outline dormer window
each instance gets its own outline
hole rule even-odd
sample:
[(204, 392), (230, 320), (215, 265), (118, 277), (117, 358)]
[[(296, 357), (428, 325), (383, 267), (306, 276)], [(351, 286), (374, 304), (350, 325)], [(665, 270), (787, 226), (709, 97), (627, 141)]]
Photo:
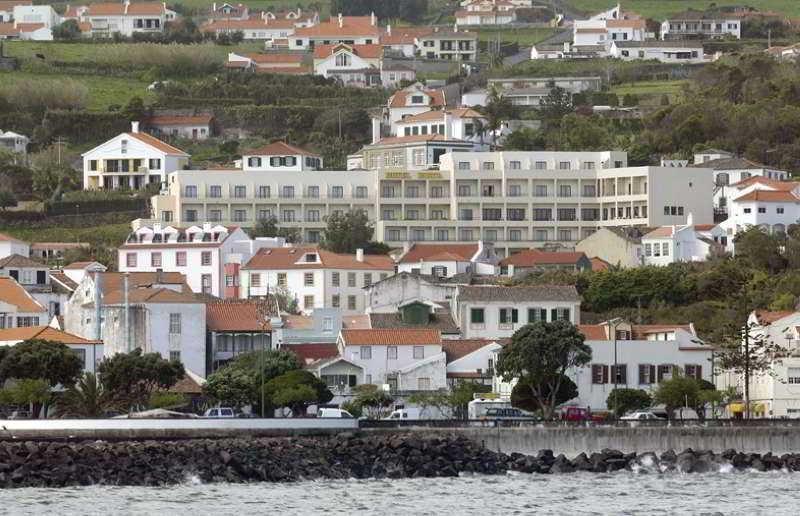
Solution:
[(259, 157), (251, 157), (249, 158), (248, 159), (248, 166), (256, 168), (261, 167), (261, 158)]
[(318, 255), (315, 253), (307, 253), (305, 256), (305, 260), (303, 260), (307, 263), (316, 263), (318, 260)]
[(350, 54), (342, 53), (335, 56), (335, 63), (337, 67), (350, 66), (352, 62)]
[(415, 95), (411, 96), (411, 103), (414, 104), (423, 104), (424, 102), (424, 96), (420, 95)]
[(127, 154), (128, 140), (124, 140), (121, 140), (121, 153), (123, 154)]

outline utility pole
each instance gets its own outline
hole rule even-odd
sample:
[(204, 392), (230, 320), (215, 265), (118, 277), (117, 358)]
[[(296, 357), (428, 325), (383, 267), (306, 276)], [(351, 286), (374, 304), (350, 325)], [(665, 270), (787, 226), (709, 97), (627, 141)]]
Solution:
[(66, 144), (67, 140), (60, 136), (55, 139), (54, 144), (57, 150), (57, 163), (60, 167), (62, 164), (62, 146)]
[(744, 384), (745, 419), (750, 420), (750, 391), (749, 387), (750, 377), (749, 331), (747, 323), (745, 323), (744, 332)]

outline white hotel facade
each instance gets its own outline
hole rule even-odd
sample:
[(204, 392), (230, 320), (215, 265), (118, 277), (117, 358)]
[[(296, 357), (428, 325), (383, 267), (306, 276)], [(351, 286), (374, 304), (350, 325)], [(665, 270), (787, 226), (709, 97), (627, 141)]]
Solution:
[[(438, 165), (413, 166), (404, 160), (377, 160), (378, 169), (341, 171), (295, 170), (272, 168), (249, 169), (246, 159), (242, 169), (221, 171), (207, 170), (182, 170), (169, 173), (166, 190), (152, 199), (153, 217), (180, 226), (207, 220), (244, 226), (255, 225), (259, 219), (277, 217), (279, 226), (300, 228), (305, 242), (318, 242), (325, 226), (324, 218), (332, 212), (363, 208), (375, 223), (375, 239), (393, 245), (408, 241), (467, 243), (483, 240), (494, 243), (497, 254), (506, 255), (515, 250), (552, 244), (570, 247), (603, 226), (657, 226), (686, 224), (687, 216), (692, 212), (695, 223), (712, 223), (713, 170), (704, 168), (628, 167), (626, 152), (454, 152), (440, 155)], [(264, 155), (261, 164), (273, 162)]]

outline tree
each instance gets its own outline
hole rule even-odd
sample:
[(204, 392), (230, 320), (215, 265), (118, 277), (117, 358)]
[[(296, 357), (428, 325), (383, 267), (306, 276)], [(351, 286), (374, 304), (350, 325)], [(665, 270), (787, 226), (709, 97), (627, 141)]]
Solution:
[(302, 240), (300, 230), (296, 228), (279, 227), (277, 218), (273, 216), (269, 218), (260, 220), (253, 231), (253, 237), (268, 237), (272, 238), (277, 237), (284, 238), (289, 243), (298, 243)]
[(71, 417), (92, 418), (102, 417), (108, 412), (114, 409), (115, 405), (108, 392), (95, 374), (86, 371), (78, 380), (76, 384), (70, 386), (57, 401), (56, 405), (59, 412), (65, 416)]
[(354, 389), (356, 393), (353, 403), (360, 407), (361, 411), (366, 415), (368, 419), (378, 419), (383, 415), (387, 408), (391, 406), (395, 399), (386, 392), (380, 389), (375, 385), (363, 384), (358, 386)]
[(148, 409), (175, 409), (184, 407), (188, 405), (189, 401), (186, 395), (178, 392), (162, 391), (155, 391), (151, 393), (148, 403)]
[(135, 407), (142, 407), (146, 406), (153, 391), (169, 389), (185, 376), (185, 371), (181, 362), (166, 360), (157, 353), (144, 353), (138, 348), (128, 353), (119, 353), (103, 360), (98, 366), (98, 372), (103, 386), (110, 394), (113, 400), (122, 406)]
[(740, 258), (748, 261), (752, 267), (769, 271), (774, 273), (785, 269), (786, 264), (781, 252), (782, 242), (774, 235), (768, 234), (757, 227), (751, 227), (744, 231), (737, 233), (734, 239), (736, 250), (736, 254)]
[[(533, 397), (530, 386), (520, 380), (512, 390), (510, 398), (512, 406), (531, 412), (536, 412), (544, 409), (537, 399)], [(578, 393), (577, 385), (566, 375), (562, 379), (561, 384), (555, 398), (555, 407), (562, 404), (577, 397)], [(549, 393), (545, 392), (545, 397), (549, 397)]]
[(543, 118), (549, 120), (555, 120), (559, 119), (573, 111), (572, 99), (569, 92), (563, 88), (557, 86), (552, 88), (549, 94), (542, 99), (539, 108)]
[(325, 403), (333, 399), (333, 395), (328, 388), (325, 382), (307, 370), (296, 369), (283, 374), (270, 380), (265, 387), (265, 395), (274, 407), (286, 407), (290, 408), (294, 417), (306, 415), (308, 405)]
[(325, 249), (338, 253), (355, 253), (358, 248), (364, 249), (372, 239), (374, 228), (365, 210), (355, 209), (343, 214), (335, 213), (325, 218), (327, 224), (321, 245)]
[(684, 407), (692, 408), (697, 412), (700, 418), (703, 418), (705, 413), (704, 408), (706, 396), (700, 396), (702, 390), (714, 390), (712, 385), (710, 389), (700, 380), (682, 375), (679, 370), (675, 367), (674, 375), (671, 379), (660, 382), (653, 396), (653, 401), (665, 405), (669, 418), (673, 418), (675, 410)]
[(61, 343), (35, 339), (21, 342), (10, 349), (0, 363), (0, 379), (4, 381), (10, 379), (40, 379), (46, 381), (51, 388), (58, 385), (67, 386), (73, 385), (81, 373), (82, 369), (82, 363), (78, 356), (67, 346)]
[(591, 348), (584, 343), (584, 336), (570, 321), (557, 321), (553, 322), (539, 322), (524, 326), (515, 332), (510, 343), (500, 351), (495, 370), (508, 383), (514, 378), (528, 386), (532, 396), (542, 408), (543, 417), (549, 419), (553, 417), (564, 376), (568, 369), (580, 367), (589, 363), (592, 355)]
[[(261, 411), (262, 390), (261, 386), (266, 384), (272, 379), (299, 368), (296, 355), (290, 351), (278, 350), (254, 351), (240, 355), (234, 360), (208, 376), (207, 381), (203, 388), (205, 394), (218, 403), (239, 407), (250, 405)], [(265, 396), (265, 413), (268, 401)]]
[(43, 408), (50, 400), (52, 396), (51, 388), (46, 380), (33, 378), (24, 378), (15, 380), (8, 386), (0, 391), (0, 402), (8, 404), (28, 405), (30, 410), (31, 415), (35, 418), (39, 416)]
[(492, 87), (489, 92), (487, 99), (487, 103), (484, 109), (484, 113), (487, 119), (486, 128), (492, 133), (492, 143), (496, 144), (497, 135), (502, 126), (503, 122), (512, 118), (516, 115), (514, 106), (508, 98), (502, 95), (496, 87)]
[(4, 211), (8, 208), (17, 206), (18, 201), (14, 193), (8, 190), (0, 190), (0, 210)]
[(612, 390), (607, 399), (606, 404), (609, 410), (613, 412), (618, 418), (629, 412), (646, 408), (651, 406), (652, 402), (651, 396), (645, 391), (640, 389), (620, 388)]
[(491, 392), (491, 386), (470, 382), (458, 382), (450, 392), (447, 398), (447, 404), (450, 409), (452, 416), (459, 419), (468, 419), (468, 403), (474, 399), (474, 393), (480, 393)]
[(81, 35), (81, 31), (76, 19), (69, 19), (52, 28), (53, 39), (60, 40), (73, 40), (78, 39)]
[(526, 151), (543, 150), (546, 144), (544, 134), (538, 130), (526, 127), (521, 127), (507, 136), (503, 143), (503, 150)]

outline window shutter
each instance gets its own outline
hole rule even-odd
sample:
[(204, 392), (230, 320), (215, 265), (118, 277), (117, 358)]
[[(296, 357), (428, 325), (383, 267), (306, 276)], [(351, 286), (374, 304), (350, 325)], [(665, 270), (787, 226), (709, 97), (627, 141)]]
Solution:
[(627, 385), (627, 366), (624, 364), (620, 365), (618, 365), (618, 373), (619, 379), (618, 383), (622, 385)]
[(592, 370), (592, 384), (599, 384), (603, 383), (602, 381), (603, 377), (602, 370), (602, 365), (594, 364), (591, 366)]
[(349, 387), (354, 387), (356, 386), (357, 378), (355, 375), (349, 375), (348, 378), (348, 383)]
[(553, 308), (555, 309), (551, 309), (551, 322), (556, 321), (558, 317), (558, 309)]
[(546, 309), (540, 309), (539, 314), (539, 320), (543, 322), (547, 321), (546, 320), (546, 313), (547, 315)]
[(605, 365), (602, 366), (603, 370), (603, 382), (601, 383), (608, 384), (609, 382), (609, 366)]
[(642, 385), (649, 383), (650, 383), (647, 379), (647, 373), (649, 372), (648, 368), (649, 369), (648, 365), (641, 364), (638, 366), (639, 372), (639, 384)]
[(500, 309), (499, 310), (499, 321), (502, 325), (502, 323), (506, 323), (506, 309), (502, 308)]
[(651, 384), (655, 383), (654, 380), (656, 375), (655, 366), (656, 365), (649, 365), (649, 373), (648, 383)]
[(696, 365), (695, 368), (695, 377), (697, 380), (701, 380), (702, 378), (702, 365)]
[(516, 309), (512, 309), (511, 315), (512, 317), (512, 323), (517, 323), (518, 321), (518, 310)]

